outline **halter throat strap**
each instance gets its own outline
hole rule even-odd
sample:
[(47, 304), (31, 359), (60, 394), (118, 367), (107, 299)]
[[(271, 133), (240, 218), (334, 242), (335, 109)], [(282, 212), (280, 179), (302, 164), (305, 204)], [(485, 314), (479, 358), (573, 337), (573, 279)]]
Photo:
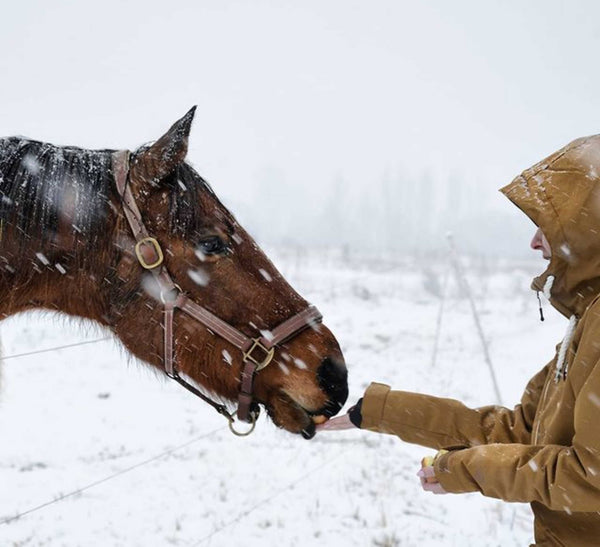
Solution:
[[(255, 374), (269, 365), (274, 355), (275, 348), (307, 328), (315, 325), (323, 319), (321, 313), (312, 305), (277, 326), (270, 331), (261, 331), (254, 339), (245, 334), (186, 296), (178, 285), (172, 279), (164, 263), (164, 254), (158, 241), (150, 235), (143, 222), (141, 213), (133, 196), (129, 182), (130, 164), (130, 151), (123, 150), (113, 153), (113, 172), (118, 192), (122, 199), (124, 214), (136, 242), (135, 253), (141, 266), (151, 272), (160, 289), (160, 298), (164, 306), (163, 321), (164, 338), (163, 345), (163, 359), (166, 375), (209, 404), (228, 419), (231, 430), (238, 435), (248, 434), (253, 430), (259, 411), (258, 405), (253, 403), (253, 385)], [(177, 308), (202, 324), (208, 329), (230, 343), (243, 353), (243, 366), (237, 411), (231, 414), (224, 405), (215, 402), (179, 375), (176, 365), (175, 354), (175, 340), (173, 323), (174, 313)], [(241, 434), (233, 428), (235, 414), (241, 420), (252, 424), (251, 430)]]

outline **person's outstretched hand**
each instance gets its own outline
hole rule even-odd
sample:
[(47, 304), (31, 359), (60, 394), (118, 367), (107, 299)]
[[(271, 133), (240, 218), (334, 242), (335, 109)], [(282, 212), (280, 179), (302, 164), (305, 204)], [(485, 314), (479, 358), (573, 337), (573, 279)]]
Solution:
[(357, 427), (352, 423), (348, 414), (332, 418), (322, 424), (316, 426), (316, 431), (329, 430), (339, 430), (352, 429)]
[(347, 429), (360, 428), (362, 420), (362, 397), (357, 403), (348, 410), (347, 414), (329, 419), (329, 420), (322, 424), (316, 426), (316, 431), (327, 430), (343, 430)]

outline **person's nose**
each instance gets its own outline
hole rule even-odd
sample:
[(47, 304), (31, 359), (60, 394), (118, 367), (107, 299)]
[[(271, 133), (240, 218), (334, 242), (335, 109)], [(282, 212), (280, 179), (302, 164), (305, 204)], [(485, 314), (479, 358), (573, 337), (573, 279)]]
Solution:
[(542, 250), (541, 231), (538, 227), (538, 229), (534, 235), (530, 243), (530, 247), (534, 250)]

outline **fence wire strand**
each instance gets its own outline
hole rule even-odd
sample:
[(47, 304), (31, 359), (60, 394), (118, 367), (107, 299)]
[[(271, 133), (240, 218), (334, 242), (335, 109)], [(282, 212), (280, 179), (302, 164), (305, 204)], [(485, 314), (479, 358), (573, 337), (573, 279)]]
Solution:
[(111, 474), (103, 478), (71, 491), (65, 494), (61, 494), (53, 499), (38, 505), (7, 518), (0, 520), (0, 526), (5, 525), (20, 519), (25, 516), (33, 513), (59, 502), (82, 493), (97, 486), (110, 481), (118, 477), (163, 458), (187, 447), (218, 432), (225, 430), (227, 426), (218, 428), (177, 446), (171, 448), (159, 454)]
[(88, 345), (110, 340), (114, 338), (109, 336), (102, 338), (63, 345), (54, 347), (37, 350), (6, 356), (4, 357), (0, 356), (0, 362), (12, 359), (28, 356), (44, 353), (80, 346)]
[(271, 501), (275, 498), (289, 490), (304, 480), (311, 475), (326, 467), (350, 451), (352, 449), (348, 449), (331, 458), (321, 465), (310, 470), (299, 477), (282, 488), (276, 491), (269, 496), (256, 503), (248, 509), (240, 513), (233, 519), (219, 527), (211, 533), (202, 538), (197, 542), (190, 545), (190, 547), (196, 547), (208, 541), (221, 532), (234, 525), (245, 518), (260, 507)]

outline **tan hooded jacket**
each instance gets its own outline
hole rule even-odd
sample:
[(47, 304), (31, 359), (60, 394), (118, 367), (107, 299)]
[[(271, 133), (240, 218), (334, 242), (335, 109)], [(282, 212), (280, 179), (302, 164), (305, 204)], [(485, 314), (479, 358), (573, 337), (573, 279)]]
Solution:
[(469, 409), (458, 401), (393, 390), (382, 384), (372, 384), (365, 394), (362, 407), (362, 428), (396, 435), (408, 442), (451, 451), (435, 462), (436, 477), (446, 491), (456, 493), (478, 491), (487, 496), (511, 502), (530, 502), (535, 516), (535, 545), (600, 546), (600, 298), (600, 135), (577, 140), (524, 172), (501, 191), (540, 227), (550, 243), (552, 258), (546, 271), (533, 281), (533, 289), (549, 291), (551, 304), (570, 319), (570, 328), (554, 359), (531, 379), (519, 404), (512, 410), (496, 406)]

